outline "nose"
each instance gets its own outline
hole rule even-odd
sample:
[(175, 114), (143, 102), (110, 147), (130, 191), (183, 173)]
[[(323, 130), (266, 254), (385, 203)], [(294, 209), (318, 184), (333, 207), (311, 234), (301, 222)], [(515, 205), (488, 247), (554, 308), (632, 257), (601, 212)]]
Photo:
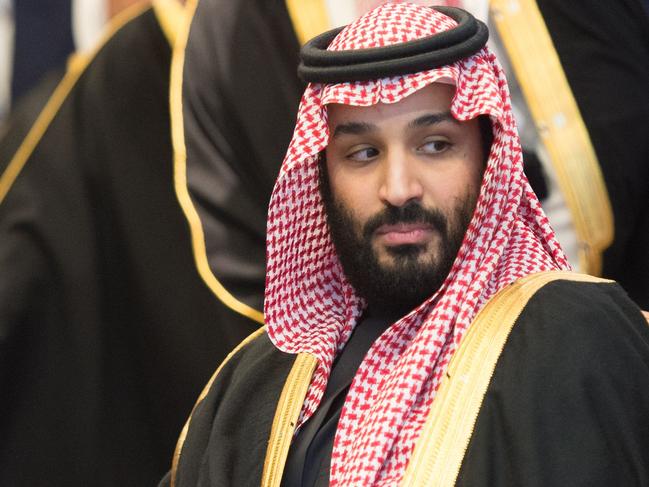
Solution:
[(393, 152), (387, 155), (382, 162), (382, 178), (379, 189), (379, 196), (383, 203), (398, 207), (403, 206), (412, 200), (420, 200), (423, 196), (423, 187), (418, 172), (417, 163), (409, 158), (406, 151)]

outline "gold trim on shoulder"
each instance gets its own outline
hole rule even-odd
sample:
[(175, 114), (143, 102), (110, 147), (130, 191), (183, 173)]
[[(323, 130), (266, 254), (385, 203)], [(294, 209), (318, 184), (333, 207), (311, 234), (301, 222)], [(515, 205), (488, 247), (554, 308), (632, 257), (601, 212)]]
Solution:
[(554, 280), (565, 280), (585, 282), (614, 282), (586, 275), (567, 271), (551, 271), (529, 275), (504, 288), (493, 297), (478, 314), (453, 357), (440, 386), (419, 438), (400, 487), (449, 487), (454, 486), (485, 395), (504, 345), (518, 317), (530, 299), (541, 287)]
[(1, 204), (31, 155), (49, 127), (64, 102), (82, 74), (105, 44), (126, 24), (143, 13), (150, 7), (148, 2), (139, 2), (116, 15), (105, 27), (101, 39), (89, 55), (74, 55), (70, 57), (65, 75), (59, 83), (50, 97), (5, 170), (0, 177), (0, 204)]
[(172, 139), (174, 151), (174, 185), (177, 198), (188, 222), (190, 229), (194, 258), (199, 274), (209, 288), (221, 302), (234, 311), (254, 321), (263, 324), (263, 313), (240, 301), (229, 292), (216, 277), (210, 268), (207, 256), (203, 229), (201, 221), (196, 209), (191, 199), (187, 185), (187, 158), (185, 142), (182, 99), (182, 89), (185, 52), (191, 25), (199, 0), (189, 0), (186, 5), (186, 14), (181, 26), (173, 49), (170, 88), (170, 102), (172, 133)]
[(262, 326), (243, 340), (230, 352), (219, 366), (201, 392), (179, 436), (173, 455), (171, 473), (170, 477), (171, 481), (171, 487), (175, 486), (177, 470), (181, 454), (182, 448), (186, 439), (191, 419), (194, 412), (199, 403), (206, 397), (214, 381), (222, 369), (232, 357), (248, 344), (265, 332), (265, 327)]
[(152, 5), (154, 12), (164, 34), (168, 41), (170, 46), (173, 47), (177, 37), (178, 32), (183, 22), (185, 10), (179, 0), (153, 0)]
[(267, 452), (264, 464), (261, 487), (280, 487), (284, 468), (295, 429), (313, 374), (317, 365), (317, 359), (312, 355), (301, 353), (297, 357), (286, 381), (279, 400), (272, 425)]
[(325, 0), (286, 0), (286, 6), (290, 16), (298, 40), (301, 46), (312, 38), (331, 28), (331, 21), (326, 7)]
[(534, 0), (491, 0), (490, 7), (492, 14), (542, 141), (547, 150), (558, 179), (558, 183), (571, 213), (579, 245), (579, 271), (601, 276), (602, 264), (602, 252), (612, 243), (614, 236), (613, 214), (604, 179), (593, 146), (542, 16)]

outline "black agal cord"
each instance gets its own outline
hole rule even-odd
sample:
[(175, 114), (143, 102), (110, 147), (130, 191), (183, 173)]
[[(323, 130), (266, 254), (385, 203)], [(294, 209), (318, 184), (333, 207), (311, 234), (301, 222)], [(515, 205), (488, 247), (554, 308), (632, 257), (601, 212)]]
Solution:
[(301, 62), (298, 68), (298, 75), (306, 82), (331, 83), (361, 81), (418, 72), (443, 66), (468, 57), (477, 52), (486, 44), (489, 35), (487, 26), (469, 13), (459, 8), (438, 6), (433, 9), (450, 17), (459, 24), (453, 29), (420, 39), (384, 47), (341, 51), (327, 51), (326, 48), (344, 27), (337, 28), (326, 32), (307, 42), (300, 51)]

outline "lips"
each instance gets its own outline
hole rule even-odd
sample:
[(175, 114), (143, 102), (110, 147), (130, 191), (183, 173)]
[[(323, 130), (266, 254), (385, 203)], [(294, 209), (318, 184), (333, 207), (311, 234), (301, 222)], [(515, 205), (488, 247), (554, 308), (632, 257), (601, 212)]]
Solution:
[(425, 223), (400, 223), (392, 225), (383, 225), (378, 228), (375, 233), (376, 237), (383, 243), (388, 246), (407, 245), (420, 245), (426, 243), (432, 234), (434, 230), (432, 225)]

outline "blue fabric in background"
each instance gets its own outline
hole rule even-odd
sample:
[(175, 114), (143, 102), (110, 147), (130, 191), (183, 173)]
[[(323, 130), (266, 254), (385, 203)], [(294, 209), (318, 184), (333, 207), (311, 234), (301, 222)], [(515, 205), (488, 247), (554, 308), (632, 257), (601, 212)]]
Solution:
[(13, 8), (15, 25), (13, 66), (11, 88), (11, 97), (12, 103), (28, 91), (50, 70), (64, 66), (67, 59), (74, 49), (72, 30), (72, 9), (71, 0), (13, 0)]

